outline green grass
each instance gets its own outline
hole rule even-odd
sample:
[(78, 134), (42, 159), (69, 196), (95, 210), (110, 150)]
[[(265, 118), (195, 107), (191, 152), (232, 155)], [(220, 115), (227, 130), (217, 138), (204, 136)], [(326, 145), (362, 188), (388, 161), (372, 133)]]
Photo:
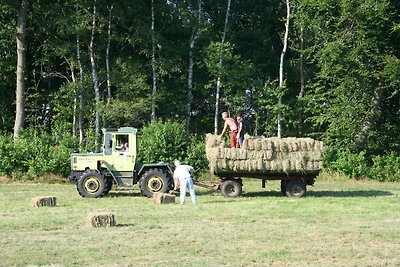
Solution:
[[(356, 181), (317, 181), (314, 187), (308, 187), (308, 196), (300, 199), (288, 198), (280, 195), (278, 182), (267, 183), (267, 189), (262, 189), (260, 180), (244, 180), (244, 194), (237, 199), (227, 199), (216, 193), (196, 187), (199, 203), (195, 205), (155, 205), (150, 199), (140, 196), (137, 187), (132, 191), (112, 191), (107, 197), (99, 199), (80, 198), (73, 185), (45, 184), (0, 184), (0, 266), (52, 265), (57, 266), (400, 266), (400, 184)], [(113, 228), (92, 228), (85, 225), (87, 216), (91, 211), (112, 211), (116, 216), (118, 226)], [(51, 208), (31, 208), (30, 201), (33, 196), (57, 196), (58, 206)]]

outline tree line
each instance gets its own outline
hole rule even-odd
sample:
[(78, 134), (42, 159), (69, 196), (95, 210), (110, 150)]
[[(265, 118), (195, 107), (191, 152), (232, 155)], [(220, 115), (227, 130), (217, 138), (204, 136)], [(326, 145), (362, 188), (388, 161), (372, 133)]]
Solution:
[(160, 120), (172, 120), (184, 124), (187, 132), (201, 136), (205, 133), (221, 131), (220, 113), (227, 110), (232, 116), (239, 112), (246, 115), (248, 133), (252, 135), (310, 137), (322, 140), (335, 151), (328, 155), (341, 155), (337, 150), (359, 155), (373, 165), (373, 157), (400, 152), (400, 113), (399, 104), (400, 66), (399, 53), (400, 21), (399, 17), (400, 3), (394, 0), (270, 0), (107, 0), (22, 0), (16, 1), (6, 0), (0, 3), (1, 36), (0, 45), (1, 131), (17, 140), (23, 130), (33, 133), (45, 133), (53, 137), (56, 142), (66, 135), (76, 140), (75, 146), (82, 151), (100, 150), (100, 128), (107, 127), (132, 126), (140, 128)]

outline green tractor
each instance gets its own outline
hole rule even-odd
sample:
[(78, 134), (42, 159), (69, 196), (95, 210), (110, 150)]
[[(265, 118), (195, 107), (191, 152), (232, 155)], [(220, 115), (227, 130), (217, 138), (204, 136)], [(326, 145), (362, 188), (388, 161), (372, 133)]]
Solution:
[(77, 190), (82, 197), (90, 197), (95, 198), (105, 196), (111, 189), (113, 184), (117, 187), (124, 187), (139, 184), (141, 191), (144, 196), (151, 197), (156, 192), (167, 192), (173, 188), (173, 165), (165, 163), (144, 164), (137, 162), (137, 129), (130, 127), (115, 129), (102, 129), (104, 137), (103, 140), (103, 149), (102, 153), (75, 153), (71, 154), (71, 173), (69, 177), (69, 181), (76, 184)]

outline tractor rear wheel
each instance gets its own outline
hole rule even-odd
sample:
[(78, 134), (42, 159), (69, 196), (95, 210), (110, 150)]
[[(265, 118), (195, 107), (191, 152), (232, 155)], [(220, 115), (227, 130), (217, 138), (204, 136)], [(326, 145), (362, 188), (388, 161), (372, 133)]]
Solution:
[(226, 180), (222, 183), (221, 188), (222, 196), (232, 198), (239, 196), (242, 192), (242, 185), (238, 182), (234, 180)]
[(293, 180), (288, 182), (287, 183), (285, 188), (286, 192), (286, 195), (289, 197), (303, 197), (306, 193), (306, 184), (304, 181), (300, 180)]
[(82, 197), (90, 197), (94, 198), (101, 197), (108, 193), (109, 189), (111, 189), (111, 181), (108, 179), (101, 173), (96, 170), (86, 170), (79, 178), (77, 184), (77, 190)]
[(170, 180), (166, 173), (159, 169), (150, 169), (143, 174), (140, 180), (140, 185), (141, 191), (143, 195), (148, 197), (152, 197), (154, 192), (159, 192), (166, 193), (171, 186), (172, 180), (171, 178)]

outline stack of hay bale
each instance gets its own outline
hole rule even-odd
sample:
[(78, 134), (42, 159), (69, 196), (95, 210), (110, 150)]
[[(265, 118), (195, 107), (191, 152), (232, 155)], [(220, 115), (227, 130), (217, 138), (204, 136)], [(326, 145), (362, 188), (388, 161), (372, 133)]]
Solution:
[(209, 164), (210, 172), (214, 174), (233, 173), (240, 173), (259, 174), (266, 173), (270, 174), (289, 173), (293, 173), (302, 174), (318, 172), (323, 166), (322, 159), (323, 143), (310, 138), (279, 138), (249, 137), (245, 138), (241, 148), (230, 148), (217, 136), (211, 134), (207, 134), (206, 139), (206, 153)]

